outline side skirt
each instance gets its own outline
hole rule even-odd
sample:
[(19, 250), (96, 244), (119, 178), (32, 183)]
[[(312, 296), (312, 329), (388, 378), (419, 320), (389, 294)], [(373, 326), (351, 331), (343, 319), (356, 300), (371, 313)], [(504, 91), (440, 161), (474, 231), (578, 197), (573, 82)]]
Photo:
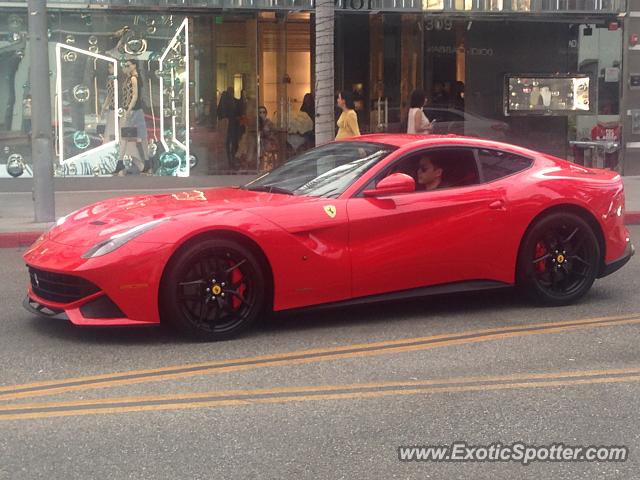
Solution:
[(513, 287), (515, 285), (491, 280), (473, 280), (471, 281), (457, 282), (386, 293), (356, 298), (342, 301), (310, 306), (277, 311), (276, 313), (283, 312), (301, 312), (322, 310), (354, 306), (374, 303), (408, 299), (437, 295), (465, 292), (500, 289)]

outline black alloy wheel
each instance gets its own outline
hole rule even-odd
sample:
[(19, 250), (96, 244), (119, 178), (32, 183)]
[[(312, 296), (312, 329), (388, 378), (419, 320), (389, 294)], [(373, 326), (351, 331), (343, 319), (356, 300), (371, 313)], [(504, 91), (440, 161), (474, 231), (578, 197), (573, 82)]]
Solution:
[(596, 278), (600, 267), (601, 255), (599, 243), (592, 227), (580, 216), (570, 213), (557, 212), (543, 217), (534, 224), (527, 234), (521, 248), (518, 260), (518, 283), (532, 299), (547, 305), (566, 305), (576, 301), (588, 292)]
[(254, 323), (263, 310), (265, 303), (265, 284), (264, 275), (259, 263), (251, 250), (240, 244), (226, 239), (207, 239), (179, 251), (171, 261), (164, 276), (160, 292), (160, 303), (162, 320), (190, 336), (204, 340), (221, 340), (234, 337)]

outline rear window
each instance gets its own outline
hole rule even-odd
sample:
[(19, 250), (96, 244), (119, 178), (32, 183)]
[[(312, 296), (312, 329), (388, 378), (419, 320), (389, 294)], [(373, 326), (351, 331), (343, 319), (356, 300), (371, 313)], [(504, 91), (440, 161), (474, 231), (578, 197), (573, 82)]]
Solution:
[(479, 162), (484, 182), (490, 182), (513, 174), (529, 168), (534, 163), (532, 159), (511, 153), (502, 151), (482, 149), (478, 151)]

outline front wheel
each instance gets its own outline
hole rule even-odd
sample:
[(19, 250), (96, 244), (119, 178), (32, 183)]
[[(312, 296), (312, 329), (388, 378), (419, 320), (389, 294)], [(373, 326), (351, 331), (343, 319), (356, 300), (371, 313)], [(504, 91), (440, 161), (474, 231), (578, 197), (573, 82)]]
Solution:
[(236, 336), (253, 324), (263, 311), (265, 304), (265, 278), (259, 263), (251, 250), (236, 242), (225, 239), (207, 239), (191, 245), (179, 251), (170, 262), (165, 273), (160, 290), (160, 310), (162, 321), (193, 337), (203, 340), (222, 340)]
[(599, 269), (601, 256), (599, 243), (591, 226), (583, 219), (575, 214), (558, 212), (544, 217), (536, 222), (528, 232), (523, 242), (518, 259), (518, 284), (531, 298), (540, 303), (548, 305), (566, 305), (576, 301), (587, 293), (595, 280)]

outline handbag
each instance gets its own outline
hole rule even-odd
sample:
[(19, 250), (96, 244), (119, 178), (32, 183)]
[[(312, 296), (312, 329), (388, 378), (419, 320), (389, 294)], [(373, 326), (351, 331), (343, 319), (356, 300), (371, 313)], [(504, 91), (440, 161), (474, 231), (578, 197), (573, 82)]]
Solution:
[(121, 130), (121, 137), (124, 138), (138, 138), (138, 136), (137, 127), (133, 126), (135, 127), (122, 127)]

